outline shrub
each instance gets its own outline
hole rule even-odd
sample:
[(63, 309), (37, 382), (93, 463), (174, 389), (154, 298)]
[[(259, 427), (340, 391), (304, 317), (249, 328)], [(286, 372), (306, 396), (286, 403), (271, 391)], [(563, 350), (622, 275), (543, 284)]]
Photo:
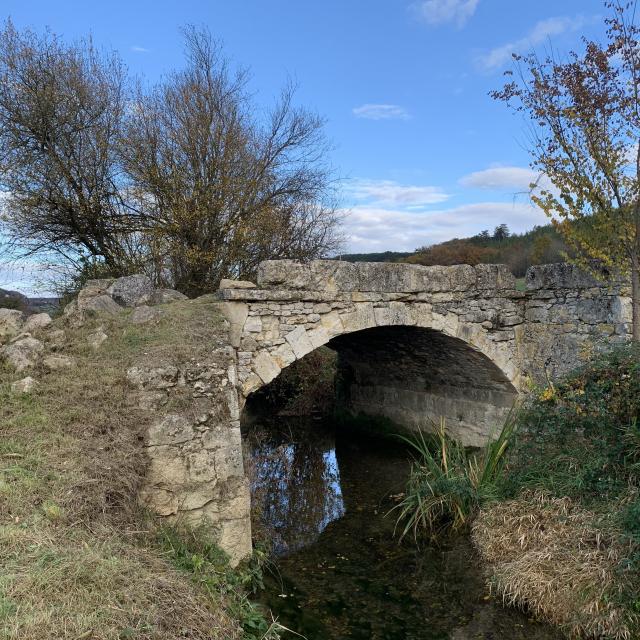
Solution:
[(434, 538), (448, 531), (453, 532), (465, 529), (484, 503), (497, 497), (497, 482), (503, 471), (506, 453), (512, 441), (517, 422), (512, 414), (505, 422), (496, 440), (491, 438), (482, 452), (471, 451), (446, 435), (446, 422), (442, 419), (434, 441), (429, 439), (421, 432), (415, 437), (403, 438), (418, 454), (410, 474), (405, 497), (396, 508), (399, 512), (398, 522), (402, 527), (401, 538), (411, 531), (416, 538), (422, 532)]

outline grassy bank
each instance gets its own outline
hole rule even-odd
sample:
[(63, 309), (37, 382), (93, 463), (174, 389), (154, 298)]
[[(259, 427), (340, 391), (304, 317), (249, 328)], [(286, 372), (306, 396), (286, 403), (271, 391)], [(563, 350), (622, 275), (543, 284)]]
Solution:
[[(39, 383), (31, 395), (12, 393), (10, 383), (25, 376), (0, 367), (0, 637), (14, 640), (93, 639), (97, 640), (190, 638), (220, 640), (263, 637), (270, 627), (246, 599), (246, 589), (257, 574), (250, 566), (239, 572), (231, 571), (220, 553), (206, 539), (169, 530), (159, 531), (137, 505), (135, 497), (147, 467), (141, 441), (153, 413), (141, 409), (132, 397), (125, 378), (128, 366), (160, 359), (172, 364), (183, 358), (196, 358), (221, 335), (222, 321), (212, 300), (164, 305), (161, 321), (150, 325), (130, 325), (127, 311), (117, 317), (91, 320), (76, 330), (57, 321), (66, 335), (57, 334), (58, 352), (73, 359), (73, 366), (52, 371), (41, 368), (29, 372)], [(89, 336), (101, 325), (108, 338), (96, 352), (90, 347)], [(47, 341), (50, 329), (40, 337)]]
[[(571, 636), (628, 640), (640, 637), (640, 347), (627, 346), (600, 357), (564, 380), (534, 393), (517, 415), (515, 424), (508, 424), (498, 441), (483, 452), (469, 452), (446, 438), (417, 442), (418, 455), (401, 508), (400, 531), (435, 535), (470, 528), (474, 542), (485, 561), (493, 591), (508, 604), (520, 607), (538, 617), (556, 624)], [(503, 447), (495, 465), (497, 446)]]
[(556, 623), (572, 635), (624, 639), (640, 636), (640, 428), (640, 349), (631, 345), (602, 356), (559, 383), (541, 390), (522, 411), (518, 436), (501, 483), (501, 501), (486, 506), (474, 525), (474, 540), (491, 568), (494, 587), (508, 602), (527, 607), (540, 616)]

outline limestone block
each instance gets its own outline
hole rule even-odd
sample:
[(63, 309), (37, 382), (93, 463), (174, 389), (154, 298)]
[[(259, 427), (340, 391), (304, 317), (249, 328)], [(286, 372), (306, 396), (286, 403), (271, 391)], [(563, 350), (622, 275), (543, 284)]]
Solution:
[(229, 323), (229, 337), (231, 345), (235, 347), (239, 347), (242, 334), (243, 328), (248, 316), (249, 308), (247, 304), (242, 302), (224, 302), (221, 306), (222, 313)]
[(166, 488), (173, 489), (185, 484), (189, 478), (189, 471), (186, 458), (183, 453), (178, 447), (167, 445), (146, 448), (149, 459), (149, 464), (147, 474), (147, 484), (152, 487)]
[(105, 333), (103, 325), (87, 336), (87, 341), (90, 347), (96, 352), (100, 347), (108, 338), (108, 335)]
[(35, 338), (26, 336), (0, 348), (0, 356), (12, 367), (19, 373), (35, 365), (44, 348), (43, 343)]
[(317, 327), (307, 331), (307, 335), (314, 349), (324, 345), (330, 340), (330, 335), (326, 328), (322, 326)]
[(130, 314), (129, 321), (133, 324), (146, 324), (158, 321), (164, 313), (159, 309), (145, 305), (140, 305), (135, 307), (134, 311)]
[(149, 446), (170, 445), (176, 445), (192, 441), (195, 437), (195, 433), (192, 424), (186, 417), (176, 414), (170, 414), (155, 422), (149, 427), (147, 435), (147, 443)]
[(194, 482), (198, 483), (205, 482), (209, 483), (214, 482), (216, 483), (227, 478), (222, 478), (216, 464), (216, 452), (204, 448), (200, 448), (187, 454), (187, 463), (189, 472), (189, 483)]
[(55, 371), (62, 370), (68, 368), (74, 367), (76, 363), (72, 357), (64, 355), (51, 355), (43, 358), (43, 364), (46, 369), (50, 371)]
[(294, 330), (287, 333), (285, 337), (286, 341), (288, 342), (297, 358), (301, 358), (308, 353), (313, 350), (313, 346), (304, 327), (298, 325)]
[(135, 275), (127, 276), (116, 279), (108, 288), (107, 292), (117, 304), (127, 307), (133, 307), (142, 296), (153, 293), (153, 285), (151, 281), (147, 276), (140, 274)]
[(283, 344), (279, 345), (276, 349), (271, 352), (272, 357), (281, 369), (282, 369), (288, 366), (296, 360), (296, 356), (290, 344), (286, 340)]
[(251, 555), (252, 551), (251, 538), (251, 525), (249, 516), (237, 519), (223, 521), (220, 525), (218, 540), (218, 545), (228, 553), (230, 565), (233, 567), (237, 566), (243, 559)]
[(218, 424), (213, 425), (204, 432), (202, 436), (202, 441), (204, 448), (211, 450), (219, 449), (230, 445), (237, 447), (241, 445), (241, 434), (240, 429), (224, 424)]
[(253, 369), (265, 384), (267, 384), (280, 374), (280, 368), (277, 363), (270, 355), (267, 351), (263, 350), (256, 354), (253, 361)]
[(17, 394), (29, 394), (34, 390), (37, 385), (37, 381), (30, 376), (29, 376), (19, 380), (12, 383), (11, 388), (12, 393)]
[(264, 384), (262, 380), (258, 375), (254, 373), (250, 373), (242, 382), (241, 388), (242, 394), (246, 397), (251, 393), (262, 387)]
[(223, 482), (232, 477), (244, 477), (244, 472), (242, 450), (240, 446), (229, 446), (214, 450), (210, 453), (214, 460), (216, 477), (219, 482)]
[(249, 281), (238, 280), (228, 279), (222, 279), (220, 282), (219, 289), (257, 289), (256, 284)]
[(0, 341), (4, 338), (10, 337), (19, 333), (24, 323), (24, 315), (22, 311), (10, 309), (0, 308)]
[(178, 301), (187, 300), (187, 296), (177, 290), (165, 288), (160, 288), (144, 294), (135, 302), (136, 306), (143, 305), (150, 305), (150, 306), (162, 304), (166, 304)]
[(38, 313), (40, 314), (35, 314), (28, 317), (22, 328), (23, 332), (30, 333), (41, 330), (51, 325), (52, 320), (49, 314), (45, 313)]
[(353, 312), (347, 313), (341, 316), (344, 332), (348, 333), (365, 329), (377, 326), (373, 304), (371, 303), (358, 303), (354, 305), (355, 309)]
[(249, 316), (246, 320), (244, 326), (244, 332), (256, 333), (260, 333), (262, 330), (262, 319), (258, 316)]
[(122, 311), (122, 307), (115, 302), (109, 295), (105, 294), (83, 299), (78, 298), (77, 303), (77, 310), (92, 313), (110, 315), (116, 315)]

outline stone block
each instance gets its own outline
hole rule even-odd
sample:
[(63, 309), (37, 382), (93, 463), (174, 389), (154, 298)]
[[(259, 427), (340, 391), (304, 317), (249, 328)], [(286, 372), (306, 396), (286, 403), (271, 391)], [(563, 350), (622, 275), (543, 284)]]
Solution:
[(253, 369), (266, 385), (279, 375), (281, 369), (276, 362), (267, 351), (262, 350), (256, 354), (253, 360)]
[(170, 445), (177, 445), (193, 441), (196, 436), (195, 432), (191, 423), (186, 417), (178, 414), (170, 414), (155, 422), (150, 426), (147, 436), (147, 443), (149, 446)]
[(296, 358), (300, 358), (313, 350), (313, 346), (304, 327), (299, 326), (286, 334), (285, 338), (296, 356)]

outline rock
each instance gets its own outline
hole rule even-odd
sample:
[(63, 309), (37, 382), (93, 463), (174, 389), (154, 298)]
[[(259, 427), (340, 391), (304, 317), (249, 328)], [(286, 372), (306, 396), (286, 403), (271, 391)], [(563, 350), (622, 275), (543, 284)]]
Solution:
[(57, 348), (63, 345), (66, 338), (66, 334), (64, 330), (60, 329), (49, 332), (46, 338), (47, 342), (51, 345)]
[(20, 332), (24, 322), (24, 315), (22, 311), (11, 309), (0, 308), (0, 340), (15, 335)]
[(69, 356), (59, 355), (51, 355), (44, 358), (43, 365), (50, 371), (55, 371), (75, 366), (75, 360)]
[(226, 279), (222, 279), (219, 286), (219, 289), (255, 289), (258, 287), (253, 282), (240, 280)]
[(161, 310), (144, 305), (135, 308), (130, 317), (130, 322), (133, 324), (145, 324), (159, 320), (163, 315)]
[(104, 294), (98, 296), (82, 300), (78, 298), (78, 310), (80, 311), (99, 314), (116, 315), (122, 311), (122, 307), (115, 302), (109, 295)]
[(86, 338), (91, 348), (96, 352), (104, 342), (108, 339), (108, 335), (104, 332), (104, 327), (101, 326), (97, 329)]
[(142, 296), (153, 293), (153, 286), (151, 280), (146, 275), (135, 275), (122, 277), (117, 279), (108, 287), (107, 292), (117, 304), (127, 307), (133, 307)]
[(108, 294), (109, 287), (114, 283), (114, 279), (95, 279), (93, 280), (89, 280), (83, 288), (78, 294), (78, 299), (82, 300), (106, 294)]
[(18, 340), (10, 344), (0, 348), (0, 356), (11, 366), (18, 372), (20, 372), (35, 365), (44, 347), (43, 342), (31, 337), (23, 337)]
[(77, 312), (78, 310), (78, 303), (77, 299), (73, 299), (70, 303), (66, 305), (63, 311), (63, 315), (66, 316), (70, 316)]
[(49, 314), (45, 313), (38, 313), (40, 314), (35, 314), (28, 317), (22, 328), (22, 331), (27, 332), (32, 332), (36, 331), (41, 330), (52, 324), (52, 320)]
[(169, 303), (188, 299), (187, 296), (176, 290), (172, 289), (160, 288), (162, 289), (155, 289), (150, 293), (145, 294), (138, 299), (135, 306), (150, 305), (156, 305)]
[(29, 376), (22, 379), (12, 383), (11, 388), (12, 393), (17, 394), (29, 394), (34, 389), (37, 384), (36, 380)]

